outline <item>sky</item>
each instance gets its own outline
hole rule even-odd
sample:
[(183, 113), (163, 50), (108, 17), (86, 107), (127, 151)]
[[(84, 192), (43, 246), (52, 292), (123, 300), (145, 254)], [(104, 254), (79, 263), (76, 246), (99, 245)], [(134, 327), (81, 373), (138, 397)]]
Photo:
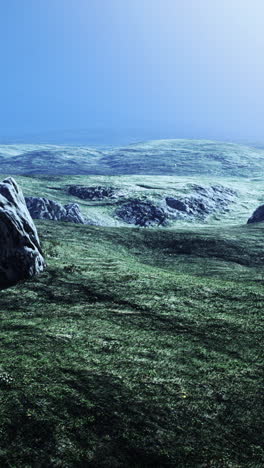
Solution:
[(256, 141), (264, 143), (264, 31), (263, 26), (264, 0), (4, 0), (0, 0), (0, 141), (24, 138), (30, 140), (74, 139), (101, 141), (103, 145), (119, 139), (123, 142), (135, 139), (172, 138), (199, 138), (240, 141)]

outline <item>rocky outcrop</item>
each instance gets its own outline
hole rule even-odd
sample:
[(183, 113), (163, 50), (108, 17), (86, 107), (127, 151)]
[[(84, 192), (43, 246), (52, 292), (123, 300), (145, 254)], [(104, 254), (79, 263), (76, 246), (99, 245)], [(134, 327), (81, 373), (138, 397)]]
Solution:
[(185, 197), (177, 198), (169, 196), (165, 199), (169, 215), (175, 218), (184, 219), (193, 218), (204, 219), (210, 215), (219, 212), (225, 212), (229, 210), (229, 205), (235, 202), (237, 194), (234, 190), (218, 185), (209, 187), (205, 187), (197, 185), (193, 185), (191, 186), (193, 193), (190, 195)]
[(153, 201), (153, 199), (131, 199), (120, 206), (115, 212), (117, 216), (127, 223), (146, 227), (151, 226), (160, 225), (165, 226), (170, 221), (180, 220), (193, 221), (203, 221), (210, 215), (229, 211), (229, 205), (235, 202), (237, 195), (234, 190), (218, 185), (209, 187), (205, 187), (194, 184), (187, 187), (190, 191), (190, 195), (177, 197), (173, 196), (168, 196), (164, 198)]
[(156, 205), (149, 201), (142, 201), (137, 199), (133, 199), (126, 203), (122, 204), (123, 205), (116, 210), (116, 215), (128, 224), (132, 224), (145, 227), (159, 225), (165, 225), (167, 220), (167, 215), (165, 211), (160, 207)]
[(33, 219), (45, 219), (49, 220), (70, 222), (82, 224), (91, 224), (82, 214), (80, 211), (79, 205), (74, 203), (63, 205), (55, 201), (44, 198), (38, 197), (25, 197), (27, 207)]
[(13, 285), (21, 280), (27, 279), (43, 271), (45, 265), (36, 228), (28, 211), (23, 194), (13, 178), (6, 178), (0, 185), (0, 287), (3, 288)]
[(264, 222), (264, 205), (261, 205), (256, 209), (250, 218), (249, 218), (247, 223), (249, 224), (253, 223)]
[(114, 198), (116, 194), (117, 190), (112, 187), (102, 186), (89, 186), (91, 187), (77, 185), (73, 185), (68, 188), (68, 193), (82, 199), (87, 200), (102, 200), (106, 198)]

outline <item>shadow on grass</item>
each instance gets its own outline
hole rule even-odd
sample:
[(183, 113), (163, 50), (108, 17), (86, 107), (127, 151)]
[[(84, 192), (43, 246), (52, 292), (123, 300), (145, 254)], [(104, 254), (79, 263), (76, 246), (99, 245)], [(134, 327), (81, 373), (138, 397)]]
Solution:
[[(173, 429), (166, 427), (171, 413), (149, 401), (137, 401), (131, 390), (127, 389), (121, 381), (109, 375), (92, 373), (82, 370), (62, 369), (61, 382), (48, 381), (48, 375), (45, 383), (33, 385), (31, 389), (16, 390), (5, 389), (5, 413), (1, 419), (0, 428), (2, 433), (0, 460), (1, 467), (13, 466), (20, 467), (28, 466), (32, 467), (61, 466), (81, 468), (85, 466), (98, 467), (137, 467), (174, 466), (175, 454), (177, 459), (184, 460), (186, 456), (176, 438), (184, 432), (173, 423)], [(163, 437), (160, 432), (164, 432)]]

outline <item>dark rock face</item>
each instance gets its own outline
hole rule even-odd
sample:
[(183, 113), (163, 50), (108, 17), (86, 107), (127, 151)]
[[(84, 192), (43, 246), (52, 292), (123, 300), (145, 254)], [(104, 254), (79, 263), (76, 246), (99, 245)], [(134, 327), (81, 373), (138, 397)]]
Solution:
[(262, 205), (257, 208), (249, 219), (247, 223), (249, 224), (251, 223), (264, 222), (264, 205)]
[(117, 216), (127, 223), (136, 225), (145, 226), (166, 225), (169, 220), (203, 221), (211, 214), (227, 212), (230, 204), (235, 202), (237, 194), (232, 189), (224, 187), (220, 185), (208, 187), (193, 184), (187, 189), (191, 189), (191, 194), (177, 198), (172, 196), (168, 196), (164, 199), (160, 200), (156, 203), (151, 200), (132, 199), (121, 205), (115, 212)]
[(0, 185), (0, 288), (4, 288), (15, 284), (21, 280), (27, 279), (43, 271), (45, 263), (40, 246), (39, 239), (36, 228), (28, 211), (23, 194), (13, 178), (6, 178)]
[(165, 200), (170, 212), (173, 210), (179, 212), (174, 214), (180, 218), (186, 218), (190, 217), (203, 219), (212, 214), (218, 212), (224, 212), (229, 210), (229, 205), (234, 202), (237, 194), (232, 189), (217, 185), (218, 186), (205, 187), (197, 185), (192, 185), (193, 193), (192, 195), (179, 199), (172, 197), (167, 197)]
[(185, 202), (181, 200), (173, 198), (174, 197), (166, 197), (166, 202), (169, 207), (177, 210), (185, 212), (187, 211), (187, 207)]
[(27, 207), (33, 219), (47, 219), (57, 221), (61, 221), (77, 223), (82, 224), (90, 224), (83, 216), (80, 211), (78, 204), (71, 204), (63, 205), (59, 203), (45, 198), (35, 197), (25, 197)]
[(68, 188), (68, 193), (82, 199), (89, 200), (101, 200), (107, 198), (112, 198), (114, 197), (116, 193), (116, 189), (112, 188), (113, 187), (97, 186), (93, 186), (89, 187), (83, 186), (73, 185)]
[(124, 204), (116, 210), (116, 215), (124, 221), (129, 224), (133, 224), (145, 227), (149, 226), (162, 225), (166, 224), (167, 215), (163, 209), (155, 205), (149, 201), (143, 201), (135, 199)]

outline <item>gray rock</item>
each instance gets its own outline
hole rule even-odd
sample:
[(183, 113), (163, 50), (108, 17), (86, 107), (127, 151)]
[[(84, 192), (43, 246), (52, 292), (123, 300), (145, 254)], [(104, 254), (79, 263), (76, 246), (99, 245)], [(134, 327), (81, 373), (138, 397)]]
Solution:
[(82, 214), (80, 211), (79, 205), (74, 203), (63, 205), (55, 201), (44, 198), (38, 197), (25, 197), (27, 207), (33, 219), (45, 219), (57, 221), (61, 221), (77, 223), (82, 224), (91, 224)]
[(166, 197), (166, 202), (169, 207), (180, 211), (186, 212), (187, 210), (187, 206), (185, 202), (181, 200), (173, 198), (174, 197)]
[(219, 212), (225, 212), (229, 210), (229, 205), (235, 201), (237, 195), (236, 192), (229, 188), (224, 187), (220, 185), (208, 187), (204, 187), (195, 184), (191, 186), (193, 193), (190, 195), (182, 198), (168, 197), (165, 199), (168, 211), (172, 218), (187, 219), (205, 219), (210, 215)]
[(73, 185), (68, 188), (68, 193), (82, 199), (89, 200), (101, 200), (107, 198), (112, 198), (116, 195), (117, 190), (112, 187), (102, 186), (87, 186)]
[(165, 225), (167, 220), (167, 215), (164, 210), (160, 207), (155, 205), (149, 201), (142, 201), (137, 199), (133, 199), (125, 203), (120, 207), (116, 210), (116, 215), (128, 224), (132, 224), (145, 227), (159, 225)]
[(36, 228), (28, 211), (23, 194), (13, 178), (6, 178), (0, 185), (0, 281), (0, 287), (3, 288), (13, 285), (21, 280), (27, 279), (43, 271), (45, 265)]
[(248, 218), (247, 224), (255, 223), (260, 222), (264, 222), (264, 205), (262, 205), (257, 208), (249, 219)]

